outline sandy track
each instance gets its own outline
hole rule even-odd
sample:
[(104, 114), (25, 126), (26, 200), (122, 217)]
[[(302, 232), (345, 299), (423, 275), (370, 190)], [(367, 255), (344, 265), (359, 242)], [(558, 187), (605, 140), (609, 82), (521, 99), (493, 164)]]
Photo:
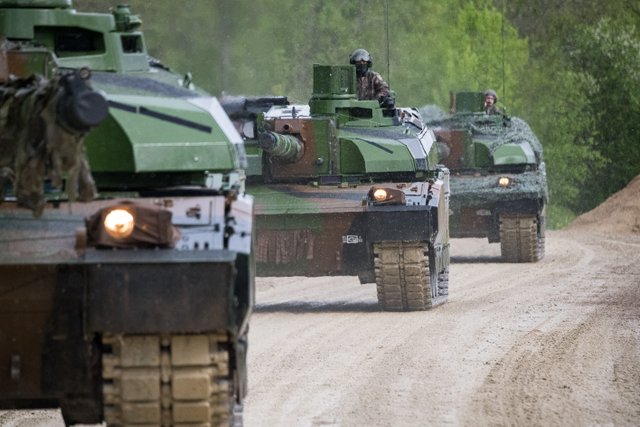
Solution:
[(498, 262), (499, 246), (487, 244), (480, 240), (454, 240), (449, 303), (427, 312), (387, 313), (378, 311), (374, 285), (360, 286), (355, 278), (263, 278), (258, 281), (257, 306), (250, 330), (250, 395), (245, 406), (245, 426), (411, 425), (639, 425), (640, 416), (640, 237), (602, 237), (576, 232), (548, 232), (546, 258), (538, 264), (509, 264)]

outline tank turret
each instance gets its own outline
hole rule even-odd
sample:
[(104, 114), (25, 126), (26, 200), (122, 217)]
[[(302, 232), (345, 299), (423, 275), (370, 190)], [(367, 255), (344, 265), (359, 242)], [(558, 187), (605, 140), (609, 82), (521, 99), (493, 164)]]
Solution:
[(87, 67), (92, 73), (92, 86), (106, 97), (109, 106), (107, 119), (86, 137), (86, 151), (98, 188), (114, 190), (145, 190), (150, 191), (180, 185), (220, 185), (222, 189), (243, 188), (246, 157), (241, 139), (216, 99), (193, 84), (188, 74), (179, 75), (148, 55), (140, 18), (124, 5), (117, 6), (109, 13), (81, 13), (73, 9), (70, 0), (0, 0), (0, 30), (6, 39), (7, 74), (25, 78), (34, 73), (50, 78), (62, 70)]

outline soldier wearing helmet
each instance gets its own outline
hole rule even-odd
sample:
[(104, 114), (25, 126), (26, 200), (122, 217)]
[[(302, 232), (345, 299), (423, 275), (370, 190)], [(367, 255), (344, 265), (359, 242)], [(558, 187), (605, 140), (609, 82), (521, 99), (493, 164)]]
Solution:
[(496, 105), (498, 100), (497, 95), (495, 91), (491, 89), (487, 89), (484, 93), (484, 99), (483, 110), (488, 114), (502, 114), (501, 110)]
[(395, 104), (395, 100), (391, 93), (389, 86), (379, 74), (371, 69), (372, 61), (371, 55), (365, 49), (359, 48), (352, 52), (349, 58), (349, 63), (355, 65), (357, 81), (357, 98), (360, 100), (378, 100), (382, 108), (393, 108)]

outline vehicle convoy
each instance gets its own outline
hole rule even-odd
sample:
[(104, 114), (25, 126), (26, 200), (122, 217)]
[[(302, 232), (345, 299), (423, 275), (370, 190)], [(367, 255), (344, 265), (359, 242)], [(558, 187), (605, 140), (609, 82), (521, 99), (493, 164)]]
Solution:
[(357, 275), (362, 283), (376, 283), (378, 300), (383, 310), (398, 311), (424, 310), (446, 301), (448, 292), (449, 243), (448, 222), (449, 177), (447, 168), (438, 165), (435, 138), (432, 132), (423, 125), (416, 110), (408, 108), (380, 108), (378, 101), (357, 100), (355, 93), (355, 70), (353, 66), (313, 65), (313, 93), (308, 105), (290, 105), (285, 97), (225, 97), (220, 102), (245, 139), (249, 166), (247, 170), (247, 191), (256, 198), (256, 269), (259, 276), (290, 276)]
[(149, 425), (225, 425), (241, 422), (241, 404), (246, 392), (246, 360), (248, 321), (254, 304), (253, 199), (244, 192), (246, 158), (242, 139), (216, 99), (147, 55), (139, 18), (123, 5), (108, 13), (77, 13), (69, 0), (0, 0), (0, 168), (3, 191), (0, 206), (0, 409), (60, 407), (66, 424)]
[(542, 145), (526, 122), (516, 117), (509, 117), (504, 114), (487, 114), (482, 110), (483, 92), (461, 92), (452, 95), (451, 114), (444, 118), (427, 122), (433, 128), (441, 155), (439, 160), (451, 170), (451, 237), (457, 238), (476, 237), (487, 237), (489, 242), (500, 242), (502, 258), (509, 262), (536, 262), (543, 258), (545, 241), (545, 209), (548, 199), (547, 183)]

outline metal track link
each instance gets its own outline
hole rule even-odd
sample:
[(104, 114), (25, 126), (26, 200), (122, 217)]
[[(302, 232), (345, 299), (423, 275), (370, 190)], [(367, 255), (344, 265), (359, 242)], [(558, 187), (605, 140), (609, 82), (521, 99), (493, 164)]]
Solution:
[(103, 399), (104, 417), (108, 426), (228, 426), (232, 420), (233, 399), (229, 372), (228, 339), (227, 334), (175, 335), (117, 335), (105, 334), (103, 338)]
[(543, 258), (544, 254), (544, 236), (539, 236), (538, 227), (538, 221), (536, 215), (530, 214), (509, 214), (500, 216), (500, 231), (501, 253), (503, 258), (508, 262), (524, 263), (527, 262), (536, 262)]
[(424, 242), (391, 241), (393, 242), (383, 242), (374, 244), (374, 267), (376, 278), (377, 293), (379, 302), (383, 309), (387, 311), (410, 311), (425, 310), (433, 305), (427, 246)]

